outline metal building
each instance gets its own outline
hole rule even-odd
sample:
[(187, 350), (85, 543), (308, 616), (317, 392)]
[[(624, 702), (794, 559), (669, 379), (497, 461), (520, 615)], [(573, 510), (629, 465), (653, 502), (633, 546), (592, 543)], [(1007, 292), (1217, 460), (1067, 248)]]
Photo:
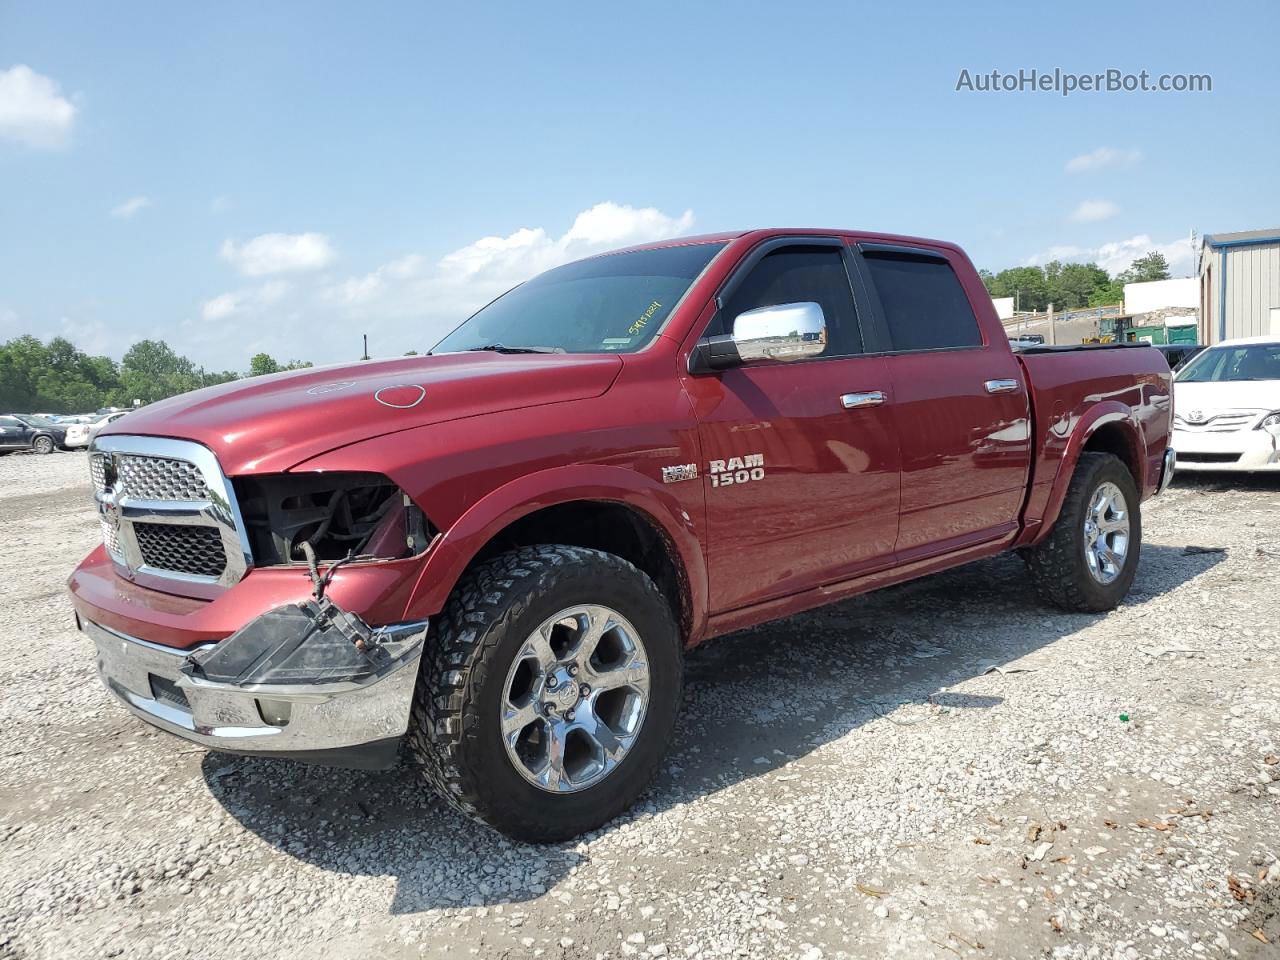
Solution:
[(1280, 228), (1205, 235), (1201, 244), (1199, 262), (1200, 292), (1200, 341), (1207, 345), (1231, 338), (1267, 335), (1280, 336)]

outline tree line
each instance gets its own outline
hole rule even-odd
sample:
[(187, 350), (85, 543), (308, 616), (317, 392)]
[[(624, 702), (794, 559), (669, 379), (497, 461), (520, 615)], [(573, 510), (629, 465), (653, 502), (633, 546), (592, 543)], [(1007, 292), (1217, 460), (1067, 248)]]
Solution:
[(1050, 303), (1059, 311), (1087, 307), (1106, 306), (1123, 302), (1123, 285), (1127, 283), (1169, 279), (1170, 275), (1167, 259), (1159, 251), (1153, 251), (1133, 261), (1129, 268), (1112, 276), (1095, 263), (1065, 263), (1055, 260), (1044, 265), (1010, 268), (994, 274), (986, 269), (978, 271), (992, 298), (1014, 297), (1016, 309), (1022, 311), (1044, 312)]
[(209, 371), (176, 352), (163, 340), (143, 340), (131, 346), (119, 363), (106, 356), (90, 356), (62, 336), (46, 342), (27, 334), (0, 344), (0, 413), (14, 412), (85, 413), (108, 407), (132, 407), (136, 399), (146, 404), (195, 389), (253, 376), (312, 366), (310, 362), (291, 361), (281, 364), (264, 352), (251, 357), (248, 372)]

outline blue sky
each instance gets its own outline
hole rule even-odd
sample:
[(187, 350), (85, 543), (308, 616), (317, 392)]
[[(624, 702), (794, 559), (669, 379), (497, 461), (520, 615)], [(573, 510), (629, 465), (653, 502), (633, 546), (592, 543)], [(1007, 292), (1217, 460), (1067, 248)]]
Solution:
[[(862, 227), (954, 239), (992, 270), (1048, 258), (1099, 259), (1114, 271), (1148, 248), (1161, 248), (1187, 273), (1186, 234), (1280, 226), (1280, 91), (1274, 68), (1280, 5), (1264, 1), (1211, 9), (1199, 4), (682, 3), (610, 4), (118, 4), (0, 3), (0, 337), (68, 335), (87, 349), (119, 357), (133, 340), (160, 336), (208, 368), (245, 369), (252, 352), (329, 362), (358, 356), (362, 331), (378, 356), (423, 348), (493, 293), (565, 258), (664, 235), (766, 225)], [(959, 74), (1031, 69), (1212, 74), (1213, 93), (956, 93)]]

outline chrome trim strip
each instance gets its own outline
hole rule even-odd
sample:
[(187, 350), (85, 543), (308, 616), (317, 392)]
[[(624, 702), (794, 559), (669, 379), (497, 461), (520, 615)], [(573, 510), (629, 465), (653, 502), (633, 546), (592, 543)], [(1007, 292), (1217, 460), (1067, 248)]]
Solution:
[[(211, 450), (197, 442), (167, 438), (126, 435), (111, 435), (94, 437), (89, 450), (90, 456), (104, 454), (113, 457), (128, 455), (183, 461), (194, 465), (200, 472), (210, 496), (207, 500), (155, 500), (129, 497), (119, 476), (106, 490), (95, 492), (95, 501), (102, 520), (115, 526), (120, 554), (109, 553), (119, 575), (146, 587), (210, 600), (241, 580), (254, 563), (244, 522), (231, 484)], [(145, 563), (132, 526), (137, 522), (211, 527), (219, 532), (226, 564), (220, 576), (207, 576), (153, 568)]]

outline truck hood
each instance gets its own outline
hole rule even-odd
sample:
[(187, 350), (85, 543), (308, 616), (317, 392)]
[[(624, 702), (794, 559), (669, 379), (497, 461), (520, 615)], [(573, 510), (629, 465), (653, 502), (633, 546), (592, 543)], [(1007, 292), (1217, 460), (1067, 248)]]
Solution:
[(1280, 380), (1257, 380), (1259, 381), (1174, 382), (1174, 398), (1175, 412), (1183, 416), (1198, 410), (1205, 416), (1211, 416), (1226, 410), (1263, 409), (1270, 411), (1280, 410)]
[(305, 460), (357, 441), (441, 422), (511, 409), (597, 397), (607, 390), (621, 370), (621, 360), (614, 356), (558, 354), (505, 354), (470, 352), (314, 368), (247, 379), (183, 394), (140, 409), (102, 430), (98, 436), (118, 434), (169, 437), (197, 441), (213, 450), (228, 475), (284, 471)]

